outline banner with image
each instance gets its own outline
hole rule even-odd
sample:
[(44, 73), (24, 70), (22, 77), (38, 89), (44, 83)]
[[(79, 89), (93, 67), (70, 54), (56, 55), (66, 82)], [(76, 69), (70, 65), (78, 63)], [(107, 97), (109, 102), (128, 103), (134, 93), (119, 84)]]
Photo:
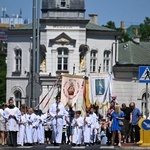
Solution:
[(105, 100), (109, 101), (111, 97), (112, 93), (112, 83), (111, 81), (112, 79), (110, 74), (105, 73), (95, 74), (97, 73), (93, 74), (95, 73), (89, 75), (89, 79), (90, 95), (90, 99), (92, 104), (98, 103), (100, 104), (104, 102)]
[(69, 105), (73, 107), (77, 100), (79, 96), (79, 94), (81, 90), (83, 87), (83, 85), (84, 81), (83, 76), (72, 75), (66, 74), (62, 74), (62, 80), (61, 95), (61, 101), (64, 106)]

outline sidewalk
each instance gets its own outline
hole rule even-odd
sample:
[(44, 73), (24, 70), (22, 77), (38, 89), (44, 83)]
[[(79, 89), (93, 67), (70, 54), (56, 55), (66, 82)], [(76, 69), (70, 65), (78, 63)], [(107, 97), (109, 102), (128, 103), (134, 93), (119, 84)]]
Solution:
[(134, 149), (143, 150), (148, 150), (149, 149), (150, 150), (150, 147), (140, 147), (139, 145), (132, 143), (122, 143), (122, 146), (119, 148), (125, 150), (129, 149), (127, 150), (131, 149), (130, 150)]

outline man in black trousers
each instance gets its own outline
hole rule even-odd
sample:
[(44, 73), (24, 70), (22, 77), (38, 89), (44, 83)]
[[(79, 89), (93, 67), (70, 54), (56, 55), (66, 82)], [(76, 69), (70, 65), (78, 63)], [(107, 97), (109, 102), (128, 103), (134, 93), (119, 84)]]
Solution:
[(9, 99), (8, 103), (9, 101), (9, 103), (8, 107), (4, 110), (4, 117), (7, 121), (8, 126), (7, 127), (8, 132), (9, 136), (9, 143), (7, 143), (11, 146), (17, 146), (17, 133), (19, 130), (19, 126), (18, 122), (21, 116), (20, 110), (16, 107), (15, 108), (13, 99)]

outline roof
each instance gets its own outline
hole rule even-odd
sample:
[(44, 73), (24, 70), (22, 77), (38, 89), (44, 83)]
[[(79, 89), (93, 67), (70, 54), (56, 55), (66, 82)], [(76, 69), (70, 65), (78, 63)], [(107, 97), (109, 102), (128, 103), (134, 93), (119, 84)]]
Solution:
[(116, 32), (116, 30), (112, 29), (102, 26), (97, 25), (92, 23), (88, 23), (86, 26), (87, 31), (88, 30), (101, 31), (111, 31)]
[(12, 29), (9, 30), (27, 30), (32, 29), (32, 23), (28, 24), (27, 24), (17, 27), (16, 27)]
[[(129, 36), (129, 38), (134, 38), (136, 36), (135, 31), (135, 29), (138, 29), (138, 33), (139, 33), (139, 27), (141, 26), (137, 25), (133, 25), (129, 26), (126, 30), (126, 32)], [(140, 34), (138, 34), (138, 35), (139, 35)]]
[[(89, 23), (86, 25), (86, 29), (88, 30), (97, 31), (108, 31), (111, 32), (109, 31), (116, 32), (116, 30), (101, 26), (91, 23)], [(23, 26), (17, 27), (13, 29), (10, 30), (27, 30), (32, 29), (32, 23), (24, 25)]]
[(122, 65), (150, 65), (150, 42), (141, 42), (138, 44), (131, 41), (128, 42), (119, 44), (118, 51), (118, 66), (119, 64)]

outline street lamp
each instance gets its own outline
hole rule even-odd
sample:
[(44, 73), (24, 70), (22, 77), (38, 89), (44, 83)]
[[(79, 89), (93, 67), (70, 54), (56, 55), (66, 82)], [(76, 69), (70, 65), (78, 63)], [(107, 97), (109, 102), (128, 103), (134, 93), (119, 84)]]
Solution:
[(29, 65), (30, 73), (31, 75), (32, 67), (32, 43), (33, 37), (30, 37), (30, 50), (29, 48), (30, 56), (30, 64)]
[(32, 48), (32, 64), (31, 79), (31, 91), (32, 95), (31, 93), (32, 104), (32, 108), (35, 108), (37, 101), (35, 94), (36, 96), (36, 88), (35, 86), (36, 82), (35, 77), (36, 67), (35, 69), (36, 63), (36, 0), (33, 0), (32, 16), (32, 33), (33, 31), (32, 35), (33, 33)]
[[(111, 74), (113, 72), (113, 45), (115, 44), (116, 47), (117, 42), (113, 42), (111, 47)], [(115, 53), (117, 53), (115, 52)], [(115, 55), (117, 55), (115, 54)], [(115, 58), (115, 59), (117, 59)]]

